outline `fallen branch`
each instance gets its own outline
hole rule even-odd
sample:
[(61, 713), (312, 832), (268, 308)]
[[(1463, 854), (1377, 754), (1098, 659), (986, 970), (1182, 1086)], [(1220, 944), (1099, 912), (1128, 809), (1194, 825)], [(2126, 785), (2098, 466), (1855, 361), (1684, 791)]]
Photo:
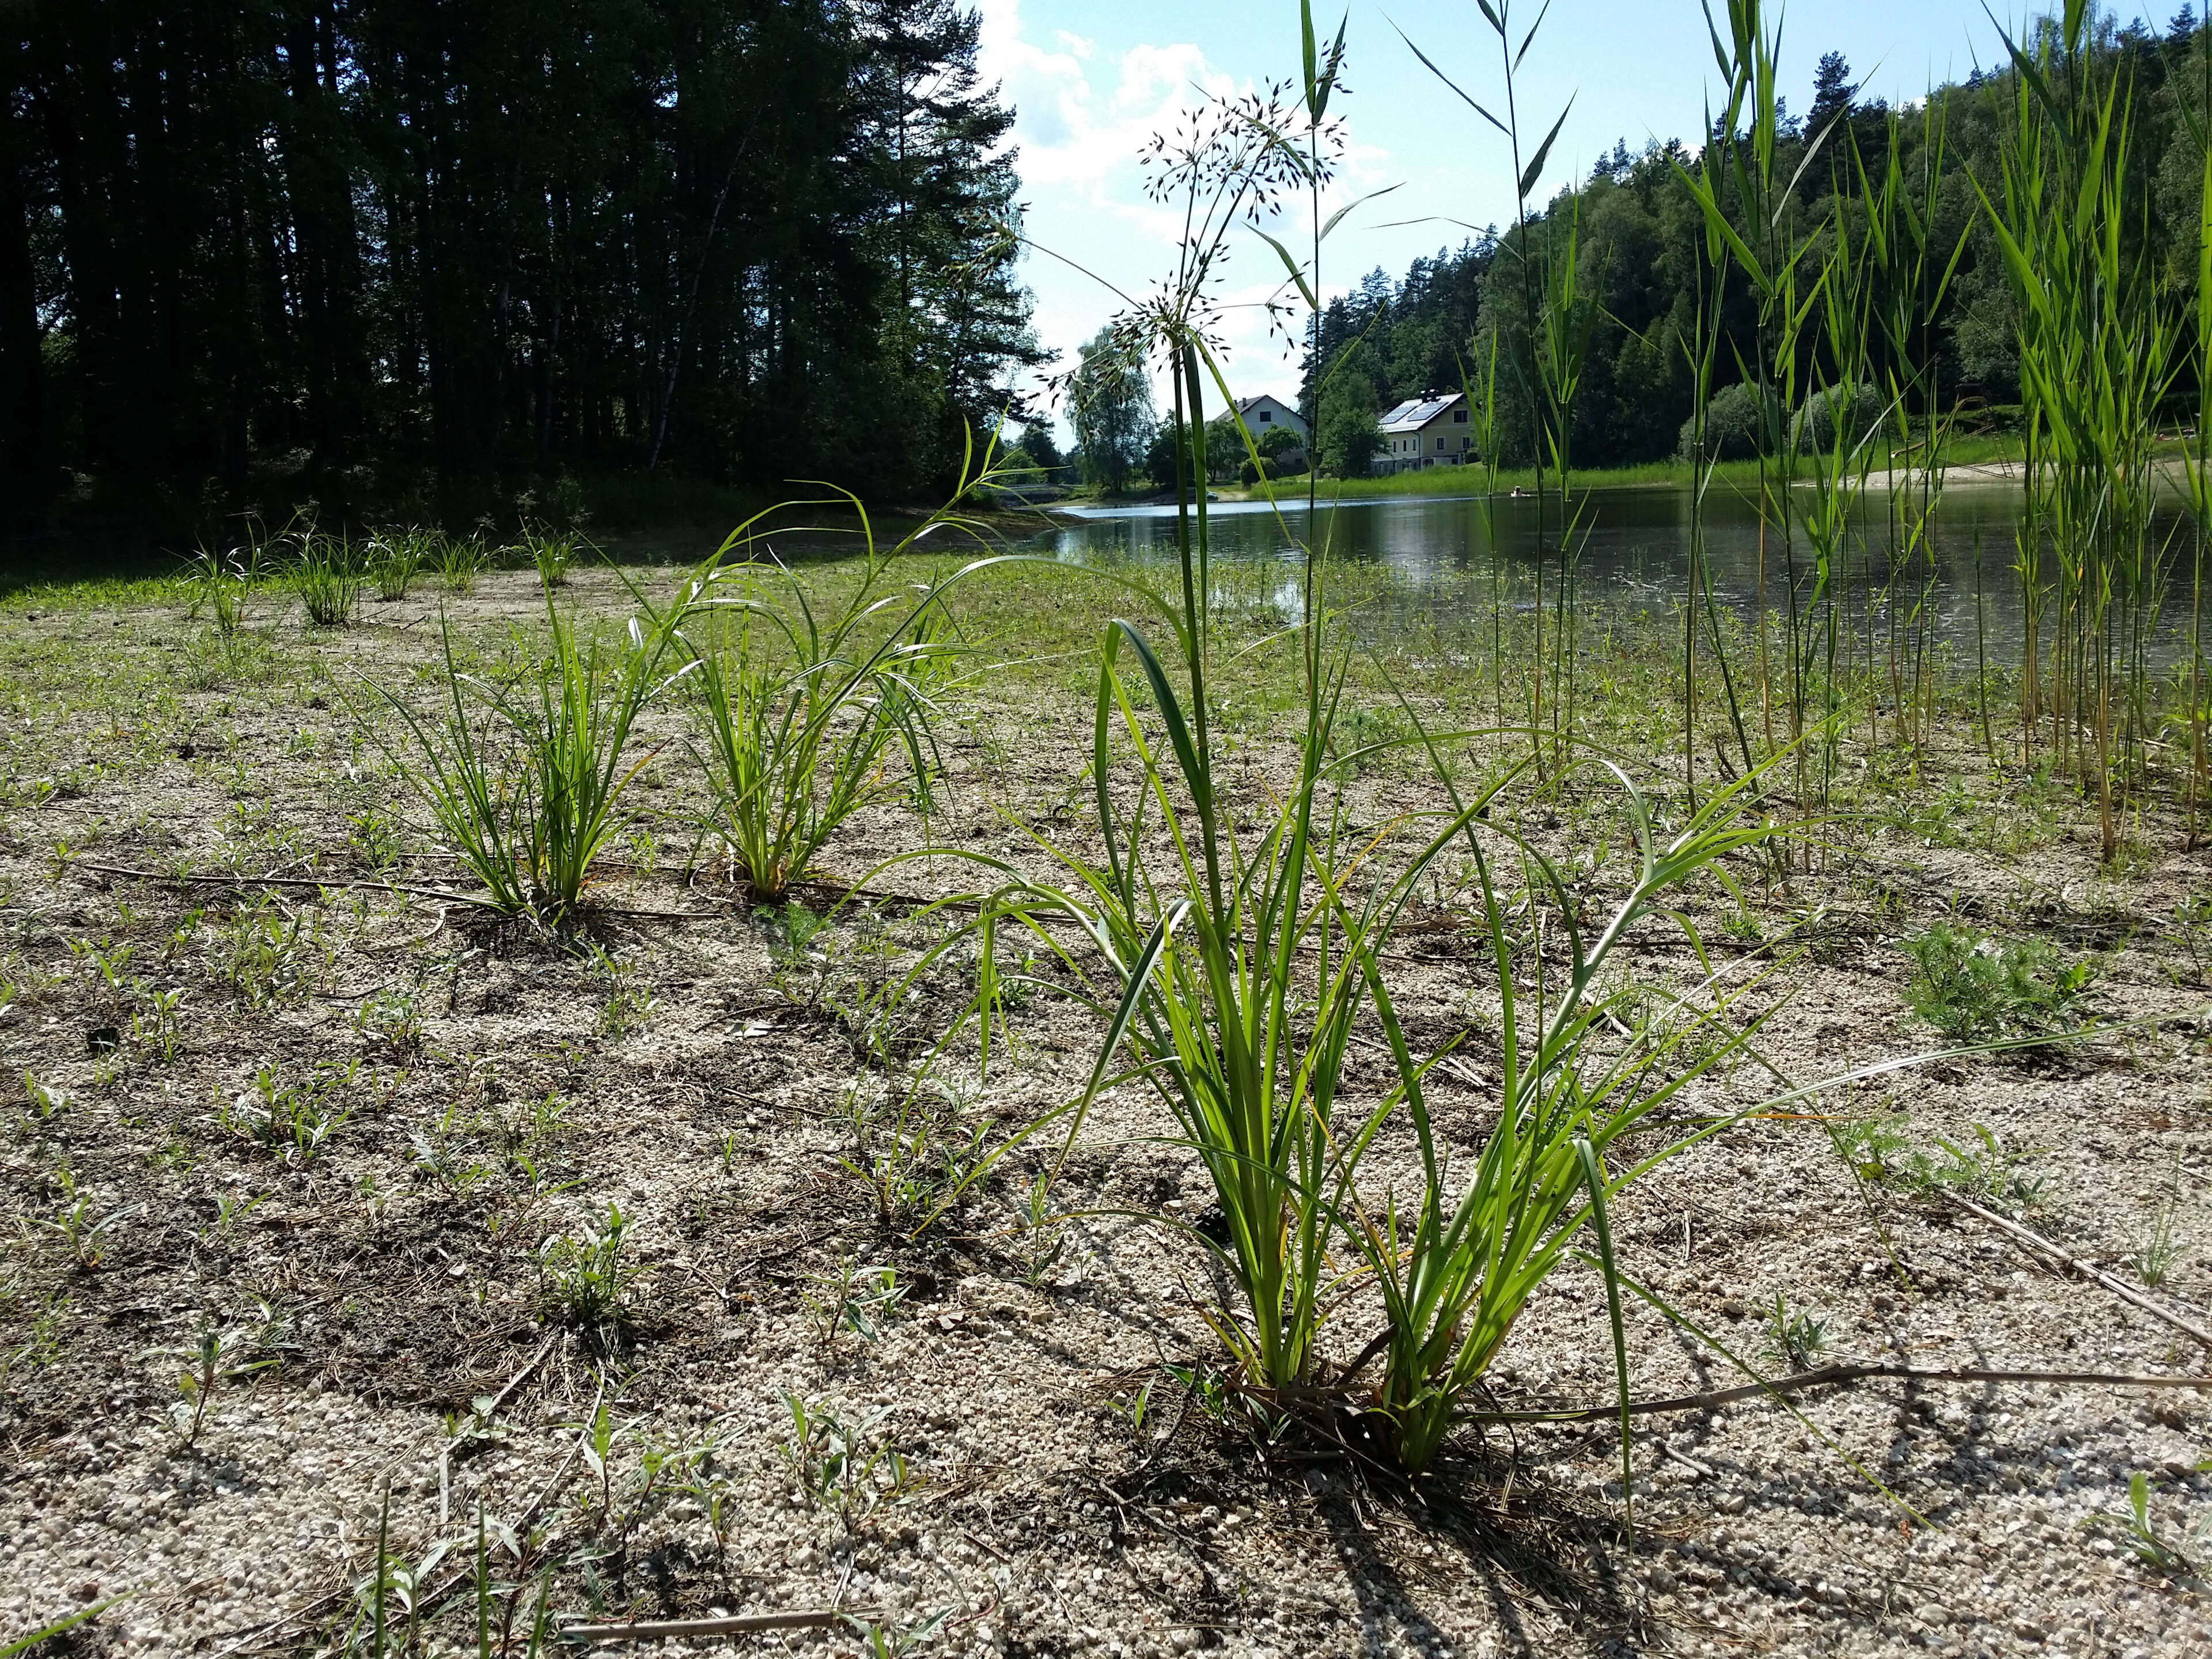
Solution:
[(2039, 1233), (1952, 1192), (1942, 1195), (1954, 1206), (2000, 1229), (2021, 1245), (2063, 1266), (2071, 1273), (2094, 1280), (2124, 1300), (2212, 1350), (2212, 1332), (2178, 1314), (2120, 1279), (2072, 1255)]
[[(549, 1336), (536, 1352), (494, 1397), (483, 1417), (487, 1426), (521, 1383), (531, 1376), (560, 1340), (561, 1332)], [(450, 1465), (452, 1455), (471, 1436), (471, 1431), (465, 1430), (453, 1436), (441, 1449), (439, 1456), (440, 1525), (447, 1524), (449, 1516)]]
[[(504, 914), (497, 904), (487, 897), (455, 893), (450, 890), (385, 880), (319, 879), (307, 878), (204, 874), (183, 875), (102, 864), (80, 859), (70, 861), (70, 869), (167, 885), (272, 886), (323, 890), (372, 890), (428, 898)], [(726, 919), (724, 911), (672, 911), (595, 905), (590, 907), (595, 914), (632, 918), (681, 921), (711, 921)]]
[[(2055, 1385), (2212, 1389), (2212, 1376), (2201, 1376), (1974, 1368), (1923, 1367), (1894, 1363), (1838, 1363), (1782, 1378), (1670, 1399), (1631, 1402), (1625, 1409), (1632, 1415), (1698, 1412), (1751, 1399), (1778, 1398), (1820, 1388), (1869, 1380), (1894, 1379), (1928, 1382), (1972, 1383), (2011, 1382)], [(1551, 1411), (1468, 1413), (1457, 1420), (1474, 1423), (1608, 1421), (1617, 1419), (1624, 1408), (1615, 1401), (1604, 1404)]]
[(603, 1625), (577, 1625), (561, 1629), (556, 1635), (559, 1641), (591, 1645), (639, 1641), (732, 1635), (751, 1632), (828, 1627), (852, 1620), (874, 1618), (876, 1609), (822, 1609), (691, 1620)]
[(80, 859), (71, 860), (69, 868), (72, 872), (82, 871), (166, 885), (276, 886), (299, 889), (388, 891), (490, 909), (497, 908), (489, 899), (455, 893), (449, 890), (380, 880), (320, 880), (310, 878), (173, 873), (108, 865)]

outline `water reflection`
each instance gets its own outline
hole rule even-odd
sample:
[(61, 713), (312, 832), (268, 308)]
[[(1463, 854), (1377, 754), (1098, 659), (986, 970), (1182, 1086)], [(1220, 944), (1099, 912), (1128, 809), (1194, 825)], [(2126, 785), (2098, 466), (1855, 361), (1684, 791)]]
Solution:
[[(1932, 639), (1968, 656), (1982, 649), (1994, 663), (2019, 660), (2023, 614), (2015, 543), (2021, 502), (2016, 485), (1953, 485), (1939, 503), (1925, 550), (1916, 559), (1903, 558), (1884, 495), (1871, 491), (1858, 516), (1844, 568), (1830, 578), (1846, 632), (1858, 638), (1925, 624)], [(1362, 500), (1334, 508), (1329, 544), (1338, 557), (1388, 572), (1407, 601), (1486, 614), (1492, 599), (1523, 611), (1535, 603), (1540, 503), (1532, 496), (1494, 500), (1425, 496)], [(1593, 492), (1575, 566), (1578, 600), (1588, 614), (1672, 618), (1685, 599), (1691, 495), (1679, 487), (1635, 488)], [(1743, 496), (1717, 488), (1707, 500), (1706, 540), (1716, 600), (1744, 614), (1757, 610), (1763, 559), (1766, 606), (1774, 612), (1788, 606), (1793, 559), (1801, 604), (1812, 590), (1814, 549), (1800, 530), (1786, 550)], [(1172, 559), (1176, 524), (1173, 508), (1073, 509), (1034, 545), (1079, 564)], [(1263, 502), (1218, 502), (1209, 509), (1214, 557), (1227, 567), (1299, 557), (1288, 539), (1306, 534), (1303, 498), (1278, 515)], [(2153, 532), (2171, 550), (2156, 657), (2170, 659), (2185, 641), (2189, 623), (2190, 539), (2178, 514), (2160, 514)], [(1557, 501), (1541, 505), (1547, 543), (1557, 543)], [(1546, 560), (1542, 575), (1548, 595), (1559, 580), (1556, 556)]]

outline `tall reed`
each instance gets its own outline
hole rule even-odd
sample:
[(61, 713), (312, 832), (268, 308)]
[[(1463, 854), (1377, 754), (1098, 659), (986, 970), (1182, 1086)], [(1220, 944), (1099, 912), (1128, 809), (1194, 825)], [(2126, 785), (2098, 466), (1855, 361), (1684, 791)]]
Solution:
[(2088, 0), (2072, 0), (2030, 49), (2007, 40), (2012, 70), (1999, 196), (1981, 195), (2013, 291), (2028, 459), (2021, 551), (2033, 625), (2048, 607), (2050, 684), (2036, 671), (2039, 641), (2031, 635), (2022, 710), (2024, 740), (2031, 746), (2039, 714), (2050, 718), (2050, 750), (2098, 800), (2102, 853), (2107, 863), (2118, 854), (2119, 797), (2135, 780), (2148, 727), (2142, 643), (2154, 623), (2163, 591), (2163, 548), (2150, 534), (2156, 414), (2170, 383), (2174, 333), (2147, 257), (2130, 235), (2141, 184), (2131, 184), (2131, 88), (2096, 51)]

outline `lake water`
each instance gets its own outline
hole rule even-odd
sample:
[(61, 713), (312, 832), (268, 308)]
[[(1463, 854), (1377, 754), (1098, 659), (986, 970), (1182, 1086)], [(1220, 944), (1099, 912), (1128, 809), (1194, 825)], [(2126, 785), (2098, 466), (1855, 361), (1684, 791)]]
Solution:
[[(2022, 622), (2014, 538), (2021, 508), (2018, 485), (1953, 484), (1938, 504), (1927, 555), (1893, 573), (1885, 495), (1869, 491), (1844, 573), (1831, 584), (1853, 633), (1886, 633), (1923, 605), (1935, 638), (1970, 658), (1977, 648), (1978, 591), (1983, 647), (1995, 663), (2020, 659)], [(1534, 604), (1540, 504), (1532, 495), (1492, 501), (1423, 495), (1362, 500), (1322, 509), (1334, 556), (1389, 573), (1388, 586), (1406, 601), (1486, 615), (1494, 592), (1522, 610)], [(1684, 599), (1692, 498), (1685, 489), (1638, 487), (1592, 491), (1575, 567), (1583, 614), (1673, 617)], [(1176, 518), (1172, 507), (1067, 509), (1031, 546), (1066, 562), (1087, 564), (1164, 563), (1175, 558)], [(1249, 580), (1250, 567), (1283, 567), (1285, 601), (1295, 610), (1297, 553), (1290, 540), (1307, 534), (1304, 498), (1278, 516), (1265, 502), (1219, 502), (1208, 508), (1212, 556)], [(1706, 545), (1717, 601), (1747, 614), (1757, 607), (1762, 534), (1751, 501), (1717, 486), (1707, 496)], [(2185, 652), (2190, 621), (2190, 537), (2179, 515), (2161, 514), (2153, 530), (2172, 549), (2156, 657)], [(1786, 562), (1778, 537), (1765, 536), (1767, 606), (1778, 612), (1787, 605)], [(1796, 548), (1801, 592), (1809, 592), (1813, 550), (1800, 532)], [(1544, 511), (1547, 542), (1557, 543), (1559, 511), (1555, 499)], [(1547, 599), (1559, 577), (1556, 553), (1544, 562)]]

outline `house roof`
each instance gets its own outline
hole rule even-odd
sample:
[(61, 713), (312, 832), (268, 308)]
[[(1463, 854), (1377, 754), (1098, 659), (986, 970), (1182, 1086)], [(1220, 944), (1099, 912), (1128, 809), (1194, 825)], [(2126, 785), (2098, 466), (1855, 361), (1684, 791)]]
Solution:
[(1237, 402), (1237, 408), (1240, 414), (1248, 412), (1262, 402), (1271, 403), (1293, 414), (1297, 413), (1296, 406), (1289, 404), (1272, 394), (1261, 393), (1242, 398)]
[(1401, 434), (1417, 432), (1463, 400), (1463, 393), (1455, 392), (1446, 395), (1430, 395), (1402, 402), (1384, 413), (1380, 422), (1385, 434)]

